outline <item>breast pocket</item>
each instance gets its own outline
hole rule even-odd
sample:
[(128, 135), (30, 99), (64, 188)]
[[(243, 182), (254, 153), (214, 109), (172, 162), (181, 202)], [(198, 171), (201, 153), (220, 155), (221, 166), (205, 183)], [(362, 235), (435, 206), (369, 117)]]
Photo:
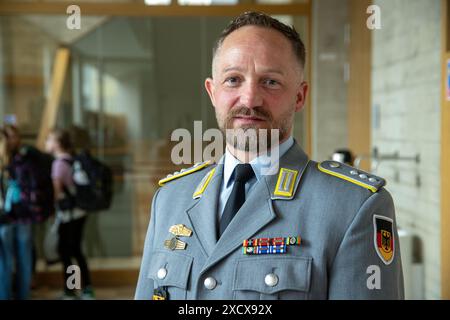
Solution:
[(186, 299), (186, 295), (189, 283), (189, 278), (193, 261), (193, 257), (179, 253), (171, 252), (156, 251), (152, 255), (148, 276), (150, 278), (154, 281), (154, 286), (155, 288), (164, 286), (167, 287), (169, 295), (169, 299), (174, 300), (181, 300)]
[(259, 300), (294, 299), (299, 300), (306, 299), (309, 292), (311, 273), (312, 258), (306, 257), (279, 256), (275, 257), (256, 257), (240, 259), (236, 265), (233, 283), (233, 295), (236, 300)]

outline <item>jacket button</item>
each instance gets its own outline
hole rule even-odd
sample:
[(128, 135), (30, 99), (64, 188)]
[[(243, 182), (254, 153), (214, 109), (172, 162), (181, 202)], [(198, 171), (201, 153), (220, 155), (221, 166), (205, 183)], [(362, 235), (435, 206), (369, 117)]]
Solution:
[(331, 168), (339, 168), (340, 166), (341, 165), (337, 162), (331, 162), (330, 165)]
[(212, 277), (209, 277), (204, 280), (204, 284), (205, 288), (209, 290), (213, 290), (216, 286), (217, 285), (217, 281)]
[(157, 278), (161, 280), (165, 278), (167, 274), (167, 269), (165, 268), (160, 268), (157, 273)]
[(273, 287), (277, 285), (278, 283), (278, 276), (275, 274), (271, 273), (266, 275), (264, 280), (266, 285), (270, 287)]

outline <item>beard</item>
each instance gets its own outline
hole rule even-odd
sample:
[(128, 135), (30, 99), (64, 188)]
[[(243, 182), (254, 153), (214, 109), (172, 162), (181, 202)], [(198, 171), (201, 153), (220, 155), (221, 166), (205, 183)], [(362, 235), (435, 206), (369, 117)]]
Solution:
[[(216, 114), (217, 121), (220, 129), (225, 136), (227, 144), (231, 145), (236, 149), (242, 151), (256, 153), (260, 153), (279, 145), (279, 142), (284, 140), (288, 135), (293, 122), (294, 110), (289, 110), (280, 116), (279, 119), (275, 119), (271, 113), (261, 107), (248, 108), (244, 106), (240, 106), (231, 109), (228, 113), (223, 116), (217, 113)], [(263, 121), (259, 124), (248, 124), (235, 127), (233, 124), (235, 118), (240, 116), (253, 117)]]

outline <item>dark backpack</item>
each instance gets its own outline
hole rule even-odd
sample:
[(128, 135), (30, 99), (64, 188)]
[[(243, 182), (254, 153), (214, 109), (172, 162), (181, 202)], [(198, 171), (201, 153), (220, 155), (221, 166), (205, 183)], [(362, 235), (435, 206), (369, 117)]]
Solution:
[(111, 205), (113, 194), (113, 176), (111, 168), (94, 157), (88, 152), (81, 152), (72, 159), (66, 161), (71, 164), (73, 171), (73, 178), (75, 186), (75, 194), (70, 195), (73, 197), (72, 206), (88, 211), (97, 211), (109, 209)]
[(51, 155), (42, 152), (31, 146), (22, 146), (17, 154), (14, 155), (8, 168), (11, 178), (15, 180), (20, 188), (21, 193), (19, 203), (13, 205), (13, 219), (26, 220), (36, 222), (41, 222), (46, 220), (50, 215), (54, 214), (54, 194), (53, 185), (51, 177), (51, 170), (53, 159)]

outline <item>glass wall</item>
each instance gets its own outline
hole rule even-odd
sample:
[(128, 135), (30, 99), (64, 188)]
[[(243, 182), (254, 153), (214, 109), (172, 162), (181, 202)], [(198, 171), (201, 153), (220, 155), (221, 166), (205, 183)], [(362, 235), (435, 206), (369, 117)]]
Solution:
[[(0, 88), (0, 114), (4, 120), (15, 121), (22, 130), (28, 143), (35, 144), (49, 87), (55, 50), (63, 44), (70, 49), (70, 64), (58, 113), (57, 124), (62, 127), (76, 129), (78, 146), (89, 146), (95, 155), (113, 167), (115, 179), (113, 204), (111, 210), (91, 214), (88, 221), (85, 244), (88, 255), (96, 258), (121, 260), (138, 267), (149, 217), (150, 203), (160, 178), (180, 168), (170, 161), (171, 148), (178, 142), (170, 142), (171, 132), (178, 128), (185, 128), (193, 132), (193, 121), (202, 121), (202, 130), (216, 127), (215, 114), (204, 88), (204, 79), (211, 74), (211, 49), (214, 41), (231, 17), (147, 17), (143, 18), (107, 17), (91, 17), (85, 29), (75, 36), (66, 30), (58, 31), (55, 27), (59, 21), (65, 22), (65, 16), (42, 19), (38, 16), (0, 17), (1, 38), (0, 45), (0, 75), (4, 80)], [(282, 21), (294, 24), (307, 43), (307, 19), (303, 17), (277, 16)], [(296, 117), (295, 137), (303, 145), (310, 134), (305, 130), (306, 118), (301, 114)], [(45, 226), (40, 226), (37, 233), (41, 240), (45, 230)]]

